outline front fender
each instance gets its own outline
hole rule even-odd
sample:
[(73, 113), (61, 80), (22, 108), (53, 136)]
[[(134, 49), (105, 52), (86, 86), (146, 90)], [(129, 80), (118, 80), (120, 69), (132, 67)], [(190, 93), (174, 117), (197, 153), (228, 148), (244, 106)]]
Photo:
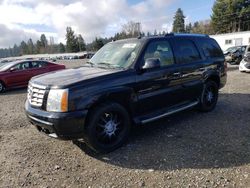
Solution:
[(133, 106), (132, 106), (136, 101), (137, 99), (135, 93), (133, 89), (128, 87), (116, 87), (112, 88), (108, 88), (103, 90), (97, 91), (93, 93), (88, 93), (88, 95), (84, 97), (84, 95), (81, 100), (77, 102), (76, 107), (77, 110), (89, 109), (97, 104), (99, 104), (108, 101), (113, 101), (121, 104), (128, 108), (129, 108), (129, 110), (133, 109)]

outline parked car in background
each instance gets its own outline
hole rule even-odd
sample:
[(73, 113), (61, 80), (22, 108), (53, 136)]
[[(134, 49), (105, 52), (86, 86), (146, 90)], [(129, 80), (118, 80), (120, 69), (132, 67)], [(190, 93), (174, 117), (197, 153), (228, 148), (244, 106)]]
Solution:
[(228, 48), (224, 53), (226, 61), (227, 62), (233, 65), (234, 64), (240, 64), (241, 61), (246, 51), (247, 47), (246, 45), (242, 46), (237, 46)]
[(0, 93), (6, 90), (6, 89), (23, 87), (27, 86), (30, 79), (34, 76), (53, 71), (65, 69), (64, 65), (55, 64), (47, 61), (31, 60), (25, 60), (23, 61), (18, 61), (6, 63), (0, 63)]
[(127, 139), (132, 125), (145, 124), (167, 116), (196, 106), (200, 110), (206, 112), (213, 110), (216, 105), (218, 97), (218, 90), (225, 85), (227, 76), (225, 59), (223, 53), (215, 40), (205, 35), (185, 34), (167, 34), (166, 36), (142, 37), (117, 41), (109, 43), (99, 50), (84, 67), (61, 71), (54, 74), (48, 74), (35, 77), (30, 80), (25, 108), (28, 119), (36, 126), (38, 130), (54, 138), (71, 139), (83, 139), (94, 150), (98, 152), (109, 152), (121, 146)]
[(239, 66), (240, 73), (241, 72), (250, 72), (250, 45), (248, 49), (249, 51), (249, 52), (245, 54)]

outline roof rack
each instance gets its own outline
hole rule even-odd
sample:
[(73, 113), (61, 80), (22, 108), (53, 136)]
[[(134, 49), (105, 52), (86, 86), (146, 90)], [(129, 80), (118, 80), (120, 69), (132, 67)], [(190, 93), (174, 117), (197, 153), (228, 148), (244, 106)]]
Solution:
[(196, 36), (205, 37), (209, 37), (209, 35), (205, 34), (190, 33), (168, 33), (164, 36), (166, 37), (171, 36)]

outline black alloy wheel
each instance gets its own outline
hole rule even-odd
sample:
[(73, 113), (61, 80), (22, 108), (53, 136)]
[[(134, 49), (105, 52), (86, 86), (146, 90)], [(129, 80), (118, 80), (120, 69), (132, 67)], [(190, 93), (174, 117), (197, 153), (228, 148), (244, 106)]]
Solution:
[(205, 83), (204, 87), (200, 101), (200, 110), (205, 112), (212, 111), (215, 107), (217, 103), (218, 97), (218, 86), (214, 81), (210, 80)]
[(116, 103), (105, 103), (94, 109), (91, 113), (87, 123), (86, 137), (87, 144), (94, 150), (99, 153), (105, 153), (110, 152), (116, 149), (122, 145), (127, 140), (130, 130), (130, 119), (128, 114), (126, 110), (120, 105)]

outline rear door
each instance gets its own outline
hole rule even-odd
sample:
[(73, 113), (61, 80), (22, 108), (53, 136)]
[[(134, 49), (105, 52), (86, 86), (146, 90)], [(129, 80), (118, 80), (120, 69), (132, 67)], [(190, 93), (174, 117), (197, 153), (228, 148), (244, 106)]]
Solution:
[(149, 42), (141, 58), (141, 68), (145, 63), (146, 59), (151, 58), (156, 58), (160, 60), (161, 64), (160, 68), (144, 70), (142, 73), (138, 74), (136, 78), (137, 84), (136, 90), (138, 98), (138, 104), (137, 115), (143, 115), (158, 111), (158, 110), (165, 109), (171, 106), (180, 102), (180, 97), (182, 92), (181, 89), (178, 65), (176, 65), (173, 54), (172, 48), (168, 39), (160, 40), (156, 40)]
[(201, 94), (203, 87), (202, 75), (206, 68), (206, 64), (210, 63), (206, 61), (201, 53), (198, 49), (195, 43), (195, 41), (190, 38), (184, 37), (178, 37), (173, 41), (174, 45), (174, 50), (177, 62), (180, 66), (180, 79), (183, 89), (183, 93), (181, 97), (182, 102), (183, 101), (190, 102), (195, 100), (199, 98)]
[(47, 67), (48, 63), (47, 62), (39, 61), (31, 61), (31, 67), (30, 71), (32, 76), (30, 77), (33, 77), (37, 75), (43, 74), (47, 72), (48, 72), (48, 65)]

